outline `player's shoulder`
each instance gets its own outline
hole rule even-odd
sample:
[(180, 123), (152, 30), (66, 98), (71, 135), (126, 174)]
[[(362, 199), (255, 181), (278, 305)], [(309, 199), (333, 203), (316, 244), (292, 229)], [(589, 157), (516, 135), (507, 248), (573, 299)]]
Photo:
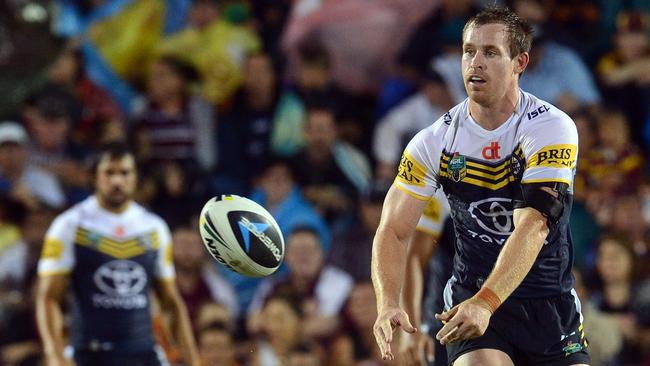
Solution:
[(541, 99), (529, 93), (522, 92), (523, 98), (525, 98), (522, 113), (522, 122), (520, 127), (524, 133), (529, 132), (539, 133), (544, 132), (550, 134), (575, 134), (577, 137), (577, 129), (575, 123), (570, 116), (560, 109), (555, 106), (551, 103)]
[(138, 203), (134, 201), (131, 204), (130, 210), (132, 210), (131, 215), (137, 218), (138, 221), (144, 225), (149, 225), (153, 226), (158, 229), (167, 229), (168, 227), (167, 223), (162, 217)]
[(92, 209), (92, 197), (85, 198), (86, 199), (75, 204), (61, 213), (55, 218), (53, 223), (59, 225), (67, 225), (65, 226), (79, 225), (82, 219), (87, 212)]
[(459, 118), (466, 102), (462, 102), (452, 108), (441, 116), (433, 123), (419, 132), (413, 140), (421, 140), (426, 143), (442, 142), (450, 129), (454, 124), (458, 123)]

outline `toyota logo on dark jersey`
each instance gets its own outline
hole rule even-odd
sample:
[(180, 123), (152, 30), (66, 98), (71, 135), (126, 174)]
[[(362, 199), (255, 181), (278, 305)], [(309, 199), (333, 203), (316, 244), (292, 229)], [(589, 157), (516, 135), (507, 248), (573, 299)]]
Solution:
[(476, 221), (481, 228), (490, 233), (500, 235), (511, 235), (513, 228), (513, 212), (510, 198), (505, 198), (495, 197), (473, 202), (469, 206), (468, 210), (471, 215)]

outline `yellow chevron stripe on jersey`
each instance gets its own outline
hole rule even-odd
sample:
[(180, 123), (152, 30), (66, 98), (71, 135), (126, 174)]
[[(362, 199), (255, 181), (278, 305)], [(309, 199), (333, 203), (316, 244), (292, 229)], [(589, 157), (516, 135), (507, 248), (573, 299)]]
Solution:
[[(509, 176), (505, 179), (504, 179), (497, 183), (493, 183), (469, 177), (469, 169), (468, 171), (468, 176), (462, 179), (462, 183), (466, 183), (477, 186), (493, 190), (497, 190), (507, 186), (510, 183), (515, 181), (515, 178), (513, 176)], [(441, 171), (440, 176), (445, 177), (451, 179), (451, 177), (446, 171)]]
[(158, 233), (154, 231), (120, 241), (86, 229), (79, 227), (75, 234), (75, 242), (79, 245), (102, 252), (103, 253), (119, 259), (131, 258), (145, 253), (147, 250), (159, 248), (160, 245), (158, 237)]
[[(494, 181), (500, 181), (511, 172), (507, 169), (502, 170), (499, 174), (491, 174), (475, 169), (467, 168), (466, 170), (467, 174), (469, 174)], [(442, 163), (441, 161), (440, 167), (442, 171), (446, 171), (448, 167), (448, 163)]]

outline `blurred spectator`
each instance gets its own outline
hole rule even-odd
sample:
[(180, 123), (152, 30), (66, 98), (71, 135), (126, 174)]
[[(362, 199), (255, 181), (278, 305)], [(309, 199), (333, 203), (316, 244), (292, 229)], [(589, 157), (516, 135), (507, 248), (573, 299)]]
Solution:
[(301, 322), (302, 311), (299, 304), (287, 298), (279, 297), (274, 297), (267, 300), (262, 310), (261, 316), (264, 320), (261, 324), (261, 333), (257, 340), (251, 362), (251, 365), (258, 366), (279, 366), (287, 364), (288, 357), (292, 351), (301, 341), (301, 337), (302, 321)]
[(310, 39), (304, 42), (298, 50), (299, 58), (296, 72), (293, 78), (293, 85), (282, 93), (278, 102), (277, 112), (272, 133), (272, 149), (277, 155), (288, 156), (294, 154), (305, 144), (304, 127), (307, 117), (307, 106), (318, 102), (327, 101), (337, 111), (350, 109), (347, 95), (332, 81), (330, 73), (331, 61), (327, 50), (315, 40)]
[(34, 316), (34, 288), (37, 264), (45, 234), (55, 214), (46, 208), (33, 211), (29, 211), (21, 224), (22, 239), (4, 251), (0, 256), (0, 362), (4, 365), (38, 365), (37, 361), (41, 352)]
[(208, 302), (201, 305), (198, 310), (196, 318), (193, 319), (194, 325), (193, 323), (194, 328), (199, 330), (207, 328), (214, 324), (223, 324), (231, 333), (234, 329), (235, 323), (234, 324), (235, 319), (227, 307), (222, 304), (212, 302)]
[[(285, 160), (273, 158), (257, 177), (257, 186), (248, 197), (263, 206), (272, 214), (283, 233), (290, 233), (298, 227), (308, 227), (314, 229), (318, 234), (320, 242), (323, 246), (323, 251), (327, 252), (330, 245), (330, 229), (311, 204), (304, 199), (300, 190), (295, 183), (289, 163)], [(256, 278), (245, 277), (228, 270), (222, 270), (223, 274), (233, 286), (239, 298), (242, 313), (246, 312), (260, 280)], [(279, 268), (280, 273), (287, 271), (284, 265)]]
[(106, 91), (99, 87), (88, 78), (85, 72), (85, 65), (81, 50), (72, 44), (63, 49), (47, 72), (47, 79), (46, 90), (52, 86), (57, 86), (63, 88), (74, 96), (80, 108), (79, 120), (74, 132), (74, 138), (84, 144), (99, 146), (117, 140), (125, 139), (123, 117), (119, 106)]
[(332, 78), (347, 91), (354, 93), (374, 92), (385, 76), (391, 72), (394, 66), (393, 61), (413, 29), (441, 2), (437, 0), (329, 0), (323, 1), (297, 0), (292, 10), (282, 42), (283, 50), (289, 54), (288, 58), (293, 61), (293, 55), (300, 46), (315, 36), (332, 55)]
[(222, 116), (218, 125), (219, 168), (217, 176), (220, 180), (227, 179), (235, 182), (224, 182), (229, 185), (234, 184), (232, 189), (223, 183), (217, 183), (224, 188), (217, 189), (233, 193), (240, 192), (244, 194), (250, 189), (249, 185), (254, 175), (266, 165), (270, 151), (270, 137), (278, 95), (277, 84), (273, 61), (267, 53), (255, 53), (247, 56), (244, 66), (244, 80), (242, 89), (235, 95), (232, 108), (230, 112)]
[(636, 323), (636, 343), (630, 353), (622, 356), (629, 359), (629, 364), (634, 364), (646, 366), (650, 365), (650, 280), (646, 279), (643, 283), (639, 285), (638, 290), (635, 295), (632, 307)]
[(373, 239), (379, 224), (382, 208), (384, 198), (391, 183), (387, 182), (378, 181), (373, 183), (361, 194), (358, 206), (357, 219), (346, 231), (334, 238), (328, 259), (330, 263), (342, 269), (351, 275), (356, 282), (366, 281), (370, 281), (370, 269)]
[(212, 103), (219, 104), (226, 102), (238, 88), (242, 80), (241, 67), (247, 54), (259, 51), (261, 46), (258, 36), (253, 32), (244, 26), (230, 22), (222, 16), (220, 2), (212, 0), (198, 0), (193, 2), (188, 18), (188, 26), (183, 30), (161, 40), (157, 52), (162, 55), (171, 55), (191, 63), (198, 69), (202, 77), (202, 95)]
[(368, 161), (364, 154), (348, 143), (341, 141), (338, 137), (337, 116), (332, 108), (324, 105), (311, 106), (307, 111), (306, 122), (304, 129), (306, 146), (292, 157), (292, 166), (299, 184), (302, 188), (306, 198), (314, 204), (330, 223), (334, 223), (337, 218), (350, 213), (359, 193), (365, 189), (370, 182), (372, 172)]
[(234, 317), (239, 313), (237, 297), (230, 284), (221, 277), (217, 271), (213, 262), (207, 258), (198, 230), (188, 226), (179, 226), (172, 232), (174, 265), (176, 269), (176, 282), (182, 297), (186, 305), (190, 319), (196, 319), (200, 306), (206, 303), (215, 302), (225, 305)]
[(387, 365), (388, 361), (382, 361), (380, 351), (375, 341), (373, 334), (373, 326), (377, 315), (376, 308), (376, 300), (374, 290), (371, 282), (361, 282), (356, 284), (352, 290), (348, 301), (345, 306), (344, 319), (345, 320), (344, 329), (333, 341), (330, 350), (331, 359), (332, 364), (349, 366), (358, 365)]
[(36, 274), (37, 263), (41, 253), (41, 249), (46, 231), (54, 218), (55, 214), (52, 210), (42, 207), (36, 210), (29, 210), (21, 224), (21, 239), (16, 243), (8, 248), (0, 254), (0, 288), (17, 290), (21, 291), (25, 294), (29, 292)]
[(28, 148), (29, 138), (22, 126), (14, 122), (1, 122), (0, 127), (0, 185), (2, 192), (32, 209), (36, 209), (42, 204), (57, 208), (61, 208), (65, 203), (65, 196), (57, 178), (47, 171), (37, 167), (30, 162), (30, 154)]
[(200, 355), (204, 365), (217, 366), (235, 366), (239, 365), (235, 357), (235, 345), (232, 336), (225, 325), (221, 323), (214, 323), (200, 330), (199, 330), (197, 338)]
[(87, 167), (92, 151), (89, 146), (85, 146), (73, 141), (72, 136), (77, 119), (77, 115), (74, 110), (74, 97), (61, 88), (49, 88), (38, 94), (24, 105), (23, 115), (25, 123), (31, 137), (30, 152), (29, 158), (31, 162), (55, 174), (63, 185), (68, 199), (75, 203), (86, 197), (90, 192), (91, 177)]
[(262, 327), (262, 323), (268, 319), (262, 317), (262, 308), (267, 299), (276, 296), (291, 298), (299, 302), (303, 312), (302, 331), (305, 336), (322, 338), (331, 335), (338, 326), (338, 315), (346, 300), (353, 283), (351, 276), (340, 269), (330, 265), (326, 265), (324, 261), (324, 254), (316, 232), (308, 228), (297, 228), (287, 236), (285, 259), (288, 271), (286, 275), (266, 279), (261, 282), (250, 305), (248, 326), (251, 333), (256, 333)]
[(514, 5), (515, 11), (523, 18), (529, 21), (534, 29), (534, 41), (535, 45), (530, 52), (530, 61), (520, 80), (521, 89), (534, 94), (540, 98), (556, 105), (566, 112), (570, 113), (585, 105), (594, 105), (600, 101), (600, 94), (590, 72), (578, 54), (572, 49), (553, 41), (547, 25), (550, 10), (542, 0), (515, 0)]
[(288, 161), (280, 158), (269, 161), (266, 167), (261, 171), (257, 181), (257, 188), (251, 192), (250, 198), (264, 206), (274, 217), (283, 233), (291, 233), (298, 227), (310, 227), (316, 231), (325, 252), (330, 248), (330, 230), (319, 214), (315, 211), (313, 206), (303, 198), (300, 188), (295, 184), (294, 173)]
[(571, 116), (576, 124), (579, 140), (579, 146), (580, 156), (576, 174), (574, 180), (573, 203), (571, 211), (571, 215), (570, 224), (574, 249), (574, 263), (577, 267), (581, 267), (589, 262), (588, 255), (597, 241), (600, 235), (600, 227), (593, 212), (589, 210), (587, 203), (588, 198), (594, 194), (598, 195), (598, 189), (595, 182), (591, 179), (589, 172), (593, 165), (592, 161), (597, 144), (596, 122), (592, 113), (586, 109), (582, 109)]
[(573, 272), (575, 280), (574, 287), (581, 304), (581, 311), (584, 317), (584, 331), (588, 340), (590, 360), (592, 366), (599, 366), (610, 365), (614, 357), (620, 352), (622, 345), (623, 337), (615, 319), (596, 307), (590, 297), (591, 294), (585, 285), (582, 275), (577, 271)]
[(387, 116), (378, 122), (373, 137), (373, 152), (377, 163), (376, 176), (381, 179), (393, 180), (395, 176), (400, 157), (407, 143), (416, 133), (432, 124), (454, 105), (453, 101), (449, 91), (443, 79), (430, 65), (426, 69), (419, 92), (406, 100), (390, 111)]
[(623, 336), (623, 348), (620, 354), (625, 354), (627, 349), (633, 346), (636, 341), (635, 327), (631, 304), (636, 284), (638, 267), (636, 263), (636, 256), (631, 242), (625, 236), (606, 235), (601, 239), (598, 250), (596, 267), (600, 288), (593, 293), (592, 299), (596, 307), (603, 312), (613, 316)]
[(20, 232), (20, 224), (24, 219), (27, 209), (22, 203), (11, 198), (5, 191), (0, 194), (0, 255), (8, 248), (20, 241), (22, 235)]
[(287, 21), (293, 0), (256, 0), (251, 2), (255, 25), (258, 34), (262, 40), (265, 49), (270, 55), (276, 64), (284, 61), (285, 57), (281, 51), (279, 43)]
[(128, 113), (132, 111), (133, 102), (137, 94), (130, 82), (139, 79), (146, 70), (146, 66), (156, 44), (160, 40), (163, 30), (166, 6), (178, 0), (170, 0), (163, 2), (155, 0), (123, 1), (116, 0), (82, 1), (54, 0), (55, 12), (53, 28), (58, 35), (69, 38), (81, 40), (81, 49), (84, 55), (86, 68), (90, 79), (112, 95), (119, 104), (122, 110)]
[(441, 55), (441, 53), (448, 44), (446, 40), (455, 39), (459, 40), (457, 45), (460, 49), (460, 37), (463, 28), (468, 19), (479, 11), (479, 10), (472, 0), (443, 0), (438, 8), (434, 11), (424, 20), (418, 26), (409, 39), (401, 53), (401, 58), (404, 64), (417, 70), (427, 70), (430, 66), (430, 61), (434, 58)]
[(314, 342), (307, 341), (303, 341), (297, 346), (293, 349), (289, 356), (288, 361), (288, 366), (319, 366), (324, 364), (324, 356), (321, 348)]
[(214, 132), (215, 117), (213, 107), (199, 97), (191, 93), (190, 83), (196, 80), (198, 76), (192, 66), (172, 57), (163, 57), (154, 63), (149, 74), (147, 85), (148, 98), (144, 110), (136, 113), (134, 126), (137, 151), (137, 156), (140, 162), (153, 164), (171, 160), (190, 166), (198, 164), (200, 168), (208, 170), (215, 164), (215, 149)]
[(605, 110), (600, 113), (597, 128), (599, 144), (595, 149), (587, 150), (590, 178), (598, 188), (614, 194), (634, 193), (642, 181), (645, 169), (645, 160), (639, 148), (631, 140), (630, 126), (623, 113), (613, 110)]
[[(617, 31), (614, 37), (614, 49), (607, 53), (599, 62), (597, 71), (604, 87), (604, 94), (607, 101), (624, 111), (633, 131), (643, 131), (645, 120), (650, 109), (641, 107), (650, 105), (650, 56), (650, 39), (648, 35), (650, 31), (650, 14), (634, 11), (622, 11), (617, 18)], [(642, 134), (635, 134), (632, 139), (641, 146), (648, 146), (647, 137)]]

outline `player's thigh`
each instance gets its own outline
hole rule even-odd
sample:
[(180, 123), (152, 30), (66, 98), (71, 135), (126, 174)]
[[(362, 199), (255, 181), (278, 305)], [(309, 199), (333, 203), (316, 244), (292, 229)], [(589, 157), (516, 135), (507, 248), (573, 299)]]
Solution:
[(514, 366), (514, 364), (510, 357), (505, 352), (495, 349), (477, 349), (459, 356), (453, 364), (453, 366)]

